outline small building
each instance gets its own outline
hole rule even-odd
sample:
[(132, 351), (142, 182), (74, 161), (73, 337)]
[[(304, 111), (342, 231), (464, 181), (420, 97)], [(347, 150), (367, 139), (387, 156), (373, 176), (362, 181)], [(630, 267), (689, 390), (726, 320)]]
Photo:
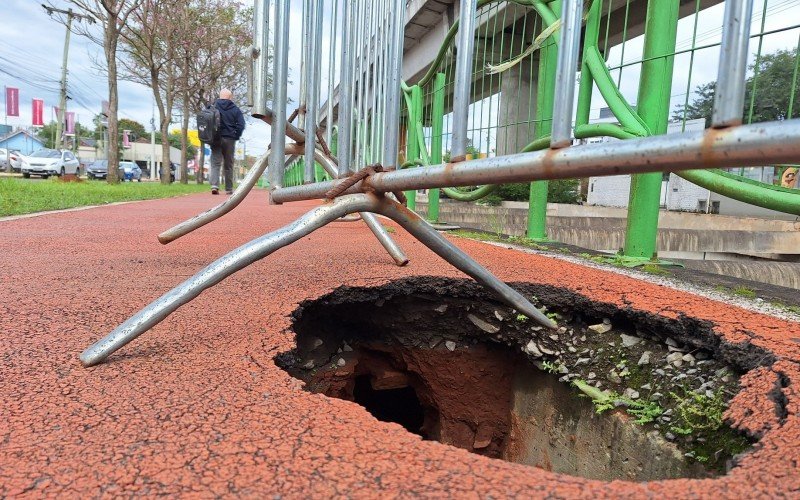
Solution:
[(28, 155), (40, 149), (44, 148), (44, 142), (27, 131), (21, 129), (10, 133), (1, 138), (0, 139), (0, 148), (19, 151), (22, 155)]
[(99, 141), (92, 138), (80, 138), (76, 154), (83, 166), (103, 157), (103, 152), (98, 150)]

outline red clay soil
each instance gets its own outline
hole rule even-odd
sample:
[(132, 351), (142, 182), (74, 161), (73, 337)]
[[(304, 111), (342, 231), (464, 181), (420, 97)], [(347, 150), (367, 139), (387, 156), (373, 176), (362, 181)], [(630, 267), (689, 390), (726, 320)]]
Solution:
[(595, 497), (685, 496), (742, 498), (800, 495), (800, 325), (625, 277), (561, 261), (458, 239), (456, 243), (506, 281), (538, 281), (572, 289), (590, 298), (675, 317), (680, 314), (713, 321), (718, 334), (732, 342), (759, 345), (773, 352), (778, 360), (773, 366), (748, 373), (728, 417), (763, 438), (729, 475), (711, 480), (672, 480), (638, 484), (587, 480), (487, 458), (411, 435), (398, 425), (380, 422), (354, 403), (304, 392), (299, 382), (274, 365), (271, 357), (293, 346), (289, 315), (300, 301), (326, 294), (340, 285), (379, 285), (411, 274), (461, 277), (399, 228), (395, 235), (411, 259), (410, 267), (396, 268), (362, 223), (338, 223), (321, 230), (224, 281), (94, 369), (82, 369), (77, 354), (130, 315), (225, 252), (302, 214), (312, 203), (270, 207), (262, 190), (223, 220), (165, 247), (157, 244), (156, 233), (218, 202), (220, 197), (200, 195), (0, 222), (0, 371), (0, 496), (185, 495), (208, 497), (220, 495), (308, 497), (353, 496), (361, 497), (430, 495), (480, 497), (520, 496)]

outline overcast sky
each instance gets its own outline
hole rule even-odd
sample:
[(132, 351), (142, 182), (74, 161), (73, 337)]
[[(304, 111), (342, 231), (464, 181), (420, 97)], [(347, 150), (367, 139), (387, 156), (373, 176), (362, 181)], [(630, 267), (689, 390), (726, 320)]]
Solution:
[[(20, 87), (20, 118), (10, 117), (7, 122), (12, 125), (27, 126), (31, 123), (31, 98), (45, 99), (45, 121), (50, 121), (52, 109), (58, 102), (58, 92), (65, 27), (49, 17), (38, 0), (1, 0), (0, 5), (3, 21), (3, 35), (0, 44), (0, 79), (5, 86)], [(69, 58), (69, 109), (76, 112), (80, 121), (86, 124), (100, 111), (100, 104), (107, 94), (106, 78), (97, 69), (92, 60), (102, 59), (102, 49), (81, 36), (72, 36)], [(153, 103), (150, 88), (120, 80), (120, 117), (133, 119), (142, 123), (149, 129)], [(289, 86), (289, 95), (295, 102), (289, 106), (289, 113), (296, 105), (298, 94), (302, 0), (292, 0), (291, 16), (290, 65), (292, 80)], [(800, 0), (769, 0), (764, 30), (769, 31), (800, 22)], [(716, 76), (719, 48), (715, 47), (697, 52), (693, 64), (691, 87), (714, 80)], [(716, 43), (719, 39), (723, 8), (721, 4), (702, 12), (698, 24), (698, 46)], [(249, 154), (262, 152), (269, 141), (269, 126), (251, 119), (244, 137)], [(790, 49), (796, 47), (800, 28), (764, 37), (762, 52), (767, 53), (780, 49)], [(673, 89), (673, 103), (683, 102), (689, 70), (689, 54), (677, 56)], [(624, 70), (621, 86), (622, 94), (635, 105), (639, 67), (631, 66)], [(681, 20), (678, 33), (678, 50), (690, 47), (694, 22), (694, 16)], [(624, 61), (632, 61), (641, 58), (642, 36), (626, 43)], [(752, 32), (760, 31), (762, 2), (756, 1)], [(323, 57), (321, 69), (323, 89), (327, 88), (329, 58)], [(620, 62), (621, 46), (610, 51), (609, 63), (612, 67)], [(328, 54), (329, 35), (326, 27), (323, 42), (323, 54)], [(597, 93), (592, 106), (595, 112), (604, 105)], [(752, 41), (750, 53), (756, 52), (756, 41)], [(323, 91), (321, 102), (325, 100), (327, 91)]]

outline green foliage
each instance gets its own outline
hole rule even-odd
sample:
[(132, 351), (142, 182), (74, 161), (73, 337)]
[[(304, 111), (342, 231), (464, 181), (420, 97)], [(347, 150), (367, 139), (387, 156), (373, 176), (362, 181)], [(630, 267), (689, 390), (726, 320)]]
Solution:
[(521, 314), (517, 314), (516, 319), (516, 321), (520, 322), (524, 322), (528, 320), (529, 319), (526, 315), (519, 313)]
[[(752, 99), (752, 122), (773, 121), (787, 119), (791, 91), (795, 90), (793, 118), (797, 116), (800, 109), (800, 86), (794, 86), (792, 80), (797, 52), (797, 48), (790, 50), (781, 50), (760, 56), (757, 68), (759, 76), (755, 77), (756, 65), (752, 64), (749, 68), (751, 76), (747, 79), (745, 100), (742, 115), (745, 123), (750, 121), (750, 111)], [(695, 88), (696, 97), (685, 107), (687, 120), (699, 118), (706, 118), (706, 127), (710, 126), (716, 82), (705, 83)], [(684, 115), (684, 107), (680, 105), (673, 110), (673, 120), (682, 120)]]
[(179, 183), (168, 185), (157, 183), (124, 183), (113, 185), (99, 181), (89, 181), (77, 183), (66, 183), (55, 179), (40, 181), (35, 181), (12, 178), (0, 179), (0, 216), (7, 216), (92, 205), (100, 205), (114, 202), (163, 198), (197, 192), (205, 191), (208, 187), (194, 184), (184, 185)]
[[(548, 181), (548, 202), (555, 203), (573, 204), (579, 202), (579, 189), (580, 181), (577, 179), (560, 179)], [(528, 201), (530, 193), (530, 183), (513, 183), (501, 185), (495, 194), (503, 200), (508, 201)]]
[(127, 130), (131, 131), (132, 135), (130, 138), (131, 141), (144, 137), (148, 137), (149, 135), (146, 130), (144, 125), (134, 120), (126, 118), (121, 118), (118, 122), (118, 130), (122, 131)]
[(500, 206), (504, 199), (496, 193), (493, 193), (483, 198), (477, 202), (482, 205), (491, 206)]
[[(168, 140), (171, 146), (179, 150), (181, 149), (181, 134), (179, 130), (177, 130), (170, 133), (168, 137)], [(187, 143), (187, 155), (190, 159), (195, 156), (197, 152), (197, 148), (190, 143)]]
[(661, 276), (667, 276), (672, 274), (657, 264), (649, 263), (642, 266), (640, 270), (646, 273)]
[(576, 204), (580, 198), (579, 188), (580, 182), (578, 179), (560, 179), (558, 180), (552, 180), (548, 182), (548, 203)]
[(746, 287), (742, 286), (739, 286), (732, 290), (735, 295), (747, 298), (756, 298), (756, 292)]
[(727, 406), (723, 398), (722, 392), (718, 391), (711, 397), (691, 390), (682, 396), (671, 391), (670, 395), (678, 402), (676, 423), (672, 427), (673, 431), (680, 434), (688, 434), (700, 431), (717, 431), (723, 424), (723, 415)]
[[(696, 97), (686, 105), (685, 109), (686, 121), (701, 118), (705, 118), (706, 122), (705, 127), (710, 127), (713, 107), (716, 81), (713, 81), (708, 83), (699, 85), (695, 88)], [(684, 109), (683, 105), (677, 105), (673, 111), (672, 119), (676, 121), (682, 121), (684, 117)]]
[(628, 414), (635, 417), (634, 422), (638, 424), (643, 425), (654, 421), (663, 414), (664, 410), (658, 403), (644, 399), (632, 399), (612, 391), (603, 391), (593, 387), (581, 380), (575, 380), (571, 383), (586, 395), (591, 398), (595, 408), (595, 413), (600, 414), (611, 409), (615, 408), (618, 404), (625, 407)]
[[(51, 122), (37, 129), (35, 136), (44, 143), (44, 147), (52, 149), (55, 148), (56, 125), (56, 121), (51, 121)], [(76, 137), (80, 137), (85, 138), (89, 137), (94, 138), (96, 134), (94, 131), (79, 123), (75, 123)], [(71, 137), (68, 141), (68, 145), (72, 145), (72, 140)]]
[(555, 374), (559, 373), (560, 367), (549, 361), (542, 361), (541, 365), (543, 370), (549, 372), (547, 373)]
[(500, 186), (497, 191), (496, 194), (504, 200), (509, 201), (528, 201), (530, 192), (530, 183), (513, 183), (511, 184), (505, 184)]

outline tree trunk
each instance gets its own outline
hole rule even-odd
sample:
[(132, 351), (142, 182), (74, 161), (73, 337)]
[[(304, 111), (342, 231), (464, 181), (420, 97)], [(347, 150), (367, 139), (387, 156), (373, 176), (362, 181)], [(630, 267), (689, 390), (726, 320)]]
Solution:
[(188, 184), (188, 126), (189, 118), (188, 111), (189, 107), (188, 102), (188, 96), (185, 92), (183, 100), (183, 110), (181, 134), (181, 178), (180, 182), (183, 184)]
[(183, 68), (182, 97), (182, 103), (183, 111), (182, 116), (181, 139), (181, 184), (188, 184), (188, 130), (190, 103), (190, 92), (188, 87), (189, 83), (189, 60), (188, 51), (185, 51)]
[(119, 182), (118, 168), (119, 164), (119, 151), (117, 142), (118, 132), (118, 97), (116, 51), (118, 39), (117, 19), (110, 17), (106, 24), (104, 36), (105, 38), (104, 50), (108, 69), (108, 85), (109, 99), (107, 123), (108, 135), (107, 182), (110, 184), (115, 184)]
[(172, 182), (170, 171), (171, 161), (170, 156), (169, 127), (173, 106), (174, 99), (172, 94), (174, 87), (174, 80), (170, 69), (168, 73), (166, 87), (164, 90), (164, 104), (159, 107), (161, 118), (162, 150), (162, 176), (161, 183), (167, 185)]
[(198, 162), (197, 169), (197, 173), (196, 182), (200, 185), (204, 183), (204, 173), (205, 153), (205, 149), (204, 144), (201, 143)]
[(172, 182), (170, 169), (171, 165), (169, 135), (169, 124), (170, 122), (169, 115), (162, 116), (161, 120), (162, 150), (161, 181), (162, 184), (167, 185)]

